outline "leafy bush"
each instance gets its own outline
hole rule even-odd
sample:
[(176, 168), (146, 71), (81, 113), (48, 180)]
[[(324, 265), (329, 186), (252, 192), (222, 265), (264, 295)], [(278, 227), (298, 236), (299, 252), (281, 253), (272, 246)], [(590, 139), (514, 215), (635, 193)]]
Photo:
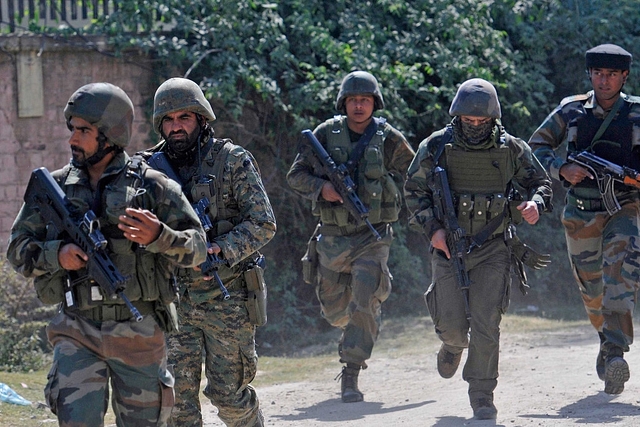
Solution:
[(31, 282), (25, 279), (13, 271), (6, 259), (0, 256), (0, 280), (3, 284), (0, 288), (0, 371), (27, 371), (41, 369), (45, 364), (49, 350), (44, 330), (47, 323), (44, 319), (50, 316), (54, 307), (43, 307), (36, 295)]

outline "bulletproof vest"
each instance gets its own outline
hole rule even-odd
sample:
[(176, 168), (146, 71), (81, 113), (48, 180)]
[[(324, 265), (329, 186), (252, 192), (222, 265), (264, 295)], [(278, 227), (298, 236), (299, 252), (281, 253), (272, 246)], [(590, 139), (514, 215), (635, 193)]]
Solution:
[[(446, 163), (447, 177), (456, 202), (459, 224), (465, 231), (467, 235), (473, 235), (479, 232), (491, 219), (503, 214), (508, 201), (505, 193), (514, 174), (514, 169), (511, 150), (502, 137), (498, 146), (487, 150), (466, 150), (452, 144), (447, 144), (442, 161)], [(502, 233), (507, 222), (505, 217), (505, 221), (493, 234)]]
[[(56, 176), (63, 190), (79, 213), (92, 209), (99, 219), (100, 229), (107, 241), (107, 251), (113, 263), (127, 279), (125, 294), (131, 301), (161, 301), (165, 304), (172, 302), (176, 295), (172, 277), (173, 269), (156, 254), (147, 251), (125, 238), (122, 231), (118, 229), (119, 218), (127, 207), (152, 208), (144, 205), (144, 197), (137, 197), (145, 191), (141, 186), (146, 173), (157, 173), (135, 159), (117, 175), (101, 179), (100, 201), (92, 206), (87, 202), (89, 191), (84, 185), (64, 185), (71, 168), (67, 166)], [(83, 310), (105, 304), (125, 304), (121, 298), (109, 299), (103, 290), (85, 275), (85, 269), (68, 272), (75, 292), (77, 308)]]
[[(391, 128), (384, 119), (374, 118), (378, 127), (371, 140), (366, 147), (352, 177), (357, 187), (356, 193), (369, 210), (369, 220), (372, 224), (397, 221), (401, 205), (401, 193), (384, 164), (384, 141)], [(357, 142), (351, 142), (346, 116), (336, 116), (327, 121), (327, 151), (337, 165), (346, 164), (353, 149), (357, 146)], [(344, 226), (354, 224), (354, 218), (350, 219), (348, 210), (341, 206), (322, 201), (317, 204), (319, 208), (322, 224)]]
[[(196, 203), (205, 196), (209, 201), (208, 214), (213, 224), (219, 223), (222, 221), (229, 221), (235, 226), (242, 220), (239, 216), (240, 212), (234, 198), (229, 194), (224, 192), (229, 190), (224, 188), (223, 183), (224, 168), (225, 168), (227, 156), (238, 146), (233, 144), (230, 139), (221, 139), (213, 138), (213, 144), (211, 148), (204, 158), (201, 165), (202, 169), (200, 173), (195, 173), (185, 182), (183, 182), (183, 191), (192, 204)], [(226, 233), (228, 230), (217, 230), (212, 233), (215, 236)]]
[[(596, 118), (590, 109), (585, 109), (584, 114), (575, 118), (573, 125), (577, 127), (577, 135), (575, 143), (569, 143), (569, 152), (578, 152), (586, 150), (596, 155), (621, 166), (627, 166), (639, 171), (640, 160), (638, 155), (632, 155), (633, 122), (629, 118), (629, 112), (632, 104), (626, 102), (621, 106), (617, 115), (609, 124), (600, 138), (592, 143), (593, 138), (598, 131), (605, 118)], [(574, 187), (598, 188), (596, 180), (584, 180)], [(624, 184), (616, 183), (620, 190), (624, 189)]]

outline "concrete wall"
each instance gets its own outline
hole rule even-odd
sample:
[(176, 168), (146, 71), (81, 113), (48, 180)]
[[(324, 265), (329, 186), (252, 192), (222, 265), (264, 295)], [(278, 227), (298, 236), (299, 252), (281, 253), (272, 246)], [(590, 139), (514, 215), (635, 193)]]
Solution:
[(78, 88), (87, 83), (105, 81), (121, 87), (131, 98), (135, 107), (135, 117), (132, 144), (125, 150), (130, 154), (151, 144), (150, 116), (155, 85), (150, 65), (145, 58), (128, 56), (126, 61), (115, 58), (106, 53), (99, 53), (105, 46), (98, 40), (92, 40), (93, 46), (88, 48), (86, 40), (74, 40), (58, 41), (41, 37), (12, 35), (0, 36), (0, 238), (2, 251), (0, 255), (4, 256), (11, 226), (20, 208), (24, 191), (32, 170), (43, 166), (53, 171), (67, 164), (70, 158), (68, 142), (69, 133), (64, 118), (63, 109), (71, 94)]

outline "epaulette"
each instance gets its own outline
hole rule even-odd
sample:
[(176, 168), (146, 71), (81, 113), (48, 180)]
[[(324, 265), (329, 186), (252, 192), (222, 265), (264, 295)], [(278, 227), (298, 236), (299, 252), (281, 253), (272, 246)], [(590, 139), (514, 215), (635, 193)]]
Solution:
[(560, 102), (560, 106), (563, 107), (569, 103), (578, 101), (579, 102), (585, 101), (589, 99), (590, 95), (589, 93), (585, 93), (587, 94), (582, 94), (574, 95), (566, 97)]
[(625, 98), (625, 101), (630, 103), (639, 104), (640, 104), (640, 96), (627, 95)]

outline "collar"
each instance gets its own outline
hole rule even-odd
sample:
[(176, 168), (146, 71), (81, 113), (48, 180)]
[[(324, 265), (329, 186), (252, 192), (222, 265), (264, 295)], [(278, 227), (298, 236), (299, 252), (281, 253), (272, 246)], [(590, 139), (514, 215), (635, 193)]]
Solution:
[[(128, 165), (130, 158), (127, 153), (123, 151), (115, 156), (107, 166), (100, 180), (107, 176), (118, 174)], [(88, 174), (84, 168), (78, 168), (69, 163), (70, 170), (64, 184), (69, 185), (79, 184), (88, 185), (89, 178)]]

